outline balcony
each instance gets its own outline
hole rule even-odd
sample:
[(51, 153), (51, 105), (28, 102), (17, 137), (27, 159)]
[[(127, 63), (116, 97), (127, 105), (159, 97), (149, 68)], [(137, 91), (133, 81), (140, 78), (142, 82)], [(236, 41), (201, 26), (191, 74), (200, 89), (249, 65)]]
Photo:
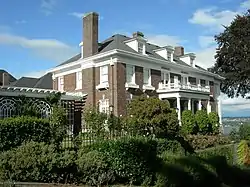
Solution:
[(159, 83), (159, 86), (157, 91), (158, 93), (171, 92), (182, 91), (195, 92), (208, 93), (209, 95), (210, 91), (210, 87), (208, 86), (194, 85), (190, 84), (174, 83), (167, 84)]

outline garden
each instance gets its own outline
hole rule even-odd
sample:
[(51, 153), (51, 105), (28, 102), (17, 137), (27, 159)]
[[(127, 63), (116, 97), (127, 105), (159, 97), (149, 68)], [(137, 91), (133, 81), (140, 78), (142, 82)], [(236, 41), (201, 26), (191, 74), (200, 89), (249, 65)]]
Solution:
[[(232, 187), (235, 180), (249, 177), (246, 173), (246, 168), (250, 163), (250, 157), (247, 139), (240, 142), (239, 146), (232, 142), (236, 136), (226, 137), (219, 134), (219, 118), (215, 112), (208, 115), (206, 111), (198, 111), (195, 115), (188, 111), (184, 111), (182, 117), (182, 127), (179, 126), (176, 110), (171, 108), (168, 101), (162, 101), (157, 98), (149, 98), (141, 97), (134, 100), (129, 104), (127, 117), (120, 118), (102, 113), (94, 108), (86, 108), (83, 113), (84, 125), (82, 133), (74, 136), (71, 141), (74, 146), (70, 147), (64, 146), (65, 137), (67, 137), (67, 121), (65, 111), (58, 104), (54, 104), (52, 113), (49, 119), (42, 119), (27, 111), (22, 115), (11, 118), (7, 118), (0, 120), (0, 163), (0, 182), (30, 182), (98, 186), (121, 185), (150, 186), (209, 186), (219, 186), (224, 183)], [(231, 176), (230, 181), (227, 176)], [(249, 180), (244, 180), (243, 183)]]

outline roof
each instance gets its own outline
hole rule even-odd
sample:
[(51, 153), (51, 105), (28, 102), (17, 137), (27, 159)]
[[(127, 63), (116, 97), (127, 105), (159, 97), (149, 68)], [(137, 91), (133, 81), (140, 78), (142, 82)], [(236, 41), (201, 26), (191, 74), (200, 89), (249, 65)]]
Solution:
[(12, 82), (16, 81), (16, 78), (11, 75), (11, 74), (6, 71), (2, 69), (0, 69), (0, 86), (1, 84), (3, 80), (2, 81), (3, 77), (3, 75), (2, 77), (3, 73), (8, 73), (9, 77), (9, 81)]
[(26, 87), (31, 88), (48, 89), (53, 89), (53, 84), (52, 75), (53, 74), (49, 73), (39, 78), (26, 77), (22, 77), (14, 82), (13, 82), (9, 85), (16, 87)]

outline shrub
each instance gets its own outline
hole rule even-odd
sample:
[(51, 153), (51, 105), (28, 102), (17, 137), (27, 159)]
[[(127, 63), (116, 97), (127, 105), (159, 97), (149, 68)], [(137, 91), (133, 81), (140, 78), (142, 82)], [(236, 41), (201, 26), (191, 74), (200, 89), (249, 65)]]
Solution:
[(148, 98), (144, 97), (139, 97), (136, 99), (132, 100), (128, 107), (128, 119), (126, 119), (129, 129), (133, 134), (147, 136), (153, 135), (157, 137), (157, 138), (161, 138), (178, 134), (179, 130), (178, 116), (175, 110), (170, 108), (170, 105), (168, 101), (163, 101), (158, 98), (154, 98), (152, 97)]
[(57, 152), (55, 146), (51, 145), (47, 145), (43, 143), (30, 142), (22, 145), (20, 147), (4, 152), (0, 154), (0, 180), (4, 181), (9, 180), (25, 182), (60, 182), (64, 183), (69, 182), (74, 182), (76, 171), (75, 162), (75, 152), (69, 151)]
[(219, 115), (215, 112), (210, 112), (208, 115), (209, 122), (211, 126), (212, 133), (218, 134), (219, 132), (220, 123), (219, 122)]
[(195, 119), (197, 124), (199, 128), (200, 133), (205, 134), (207, 134), (209, 131), (209, 121), (207, 113), (205, 110), (198, 110), (195, 115)]
[(185, 150), (180, 143), (176, 140), (160, 139), (156, 139), (157, 143), (157, 154), (159, 155), (163, 153), (164, 152), (171, 152), (177, 154), (182, 154), (180, 155), (184, 154)]
[(242, 125), (241, 125), (238, 132), (239, 134), (240, 139), (243, 140), (250, 140), (250, 125), (248, 124), (244, 124)]
[(237, 151), (238, 161), (240, 165), (249, 166), (250, 166), (250, 153), (249, 142), (245, 140), (243, 140), (239, 143)]
[(121, 138), (123, 139), (109, 141), (105, 141), (97, 143), (91, 146), (91, 150), (97, 150), (106, 158), (111, 170), (114, 171), (116, 182), (124, 184), (129, 183), (140, 184), (146, 181), (144, 180), (153, 181), (150, 178), (154, 176), (155, 171), (158, 167), (157, 162), (157, 158), (156, 149), (157, 145), (156, 141), (148, 139), (142, 138)]
[(184, 137), (195, 150), (204, 149), (220, 145), (230, 144), (231, 142), (229, 138), (224, 136), (218, 135), (188, 135)]
[(234, 156), (235, 152), (234, 147), (236, 145), (232, 144), (228, 144), (230, 145), (225, 145), (217, 146), (203, 150), (197, 152), (197, 155), (201, 157), (202, 158), (206, 158), (204, 159), (210, 158), (214, 156), (221, 156), (225, 157), (228, 163), (233, 164), (234, 162)]
[(107, 185), (113, 182), (115, 178), (114, 176), (114, 172), (113, 171), (109, 169), (109, 166), (105, 157), (102, 153), (95, 150), (86, 153), (85, 150), (83, 151), (79, 151), (78, 156), (77, 162), (78, 170), (80, 174), (80, 180), (82, 183), (87, 184), (93, 186)]
[(197, 134), (198, 132), (196, 126), (195, 116), (193, 115), (192, 111), (188, 110), (186, 110), (182, 112), (182, 124), (181, 129), (182, 133), (187, 134)]
[(27, 117), (23, 116), (21, 117), (11, 118), (7, 118), (0, 120), (0, 150), (8, 150), (15, 147), (20, 146), (23, 142), (30, 141), (43, 142), (47, 142), (51, 141), (51, 136), (50, 125), (49, 120), (45, 119), (39, 119), (35, 117)]

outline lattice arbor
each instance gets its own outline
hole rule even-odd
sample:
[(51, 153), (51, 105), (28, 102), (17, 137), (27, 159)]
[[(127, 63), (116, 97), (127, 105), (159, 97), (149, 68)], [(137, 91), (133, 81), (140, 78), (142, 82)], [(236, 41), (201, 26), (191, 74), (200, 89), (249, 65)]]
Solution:
[(15, 100), (10, 98), (0, 98), (0, 119), (3, 118), (12, 117), (18, 115), (17, 106), (17, 104)]

